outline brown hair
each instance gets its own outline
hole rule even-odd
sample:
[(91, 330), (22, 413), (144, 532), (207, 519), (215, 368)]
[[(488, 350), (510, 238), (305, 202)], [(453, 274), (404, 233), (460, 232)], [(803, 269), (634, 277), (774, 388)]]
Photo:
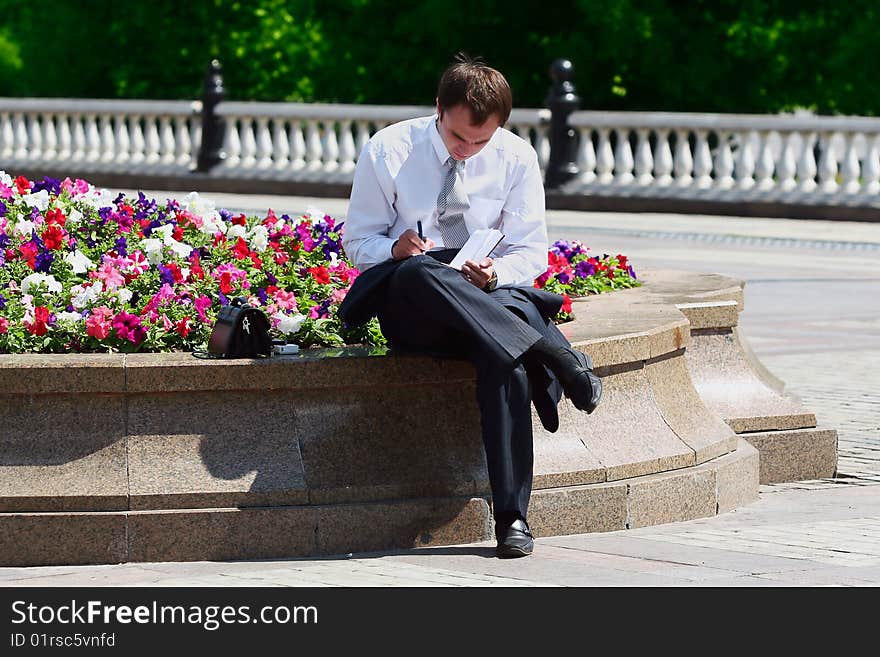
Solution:
[(478, 58), (471, 58), (463, 53), (457, 53), (453, 63), (445, 70), (440, 79), (437, 94), (437, 101), (441, 112), (459, 105), (464, 105), (470, 109), (475, 125), (484, 124), (492, 115), (497, 115), (500, 125), (504, 125), (508, 120), (512, 107), (512, 93), (508, 82), (500, 72), (488, 66)]

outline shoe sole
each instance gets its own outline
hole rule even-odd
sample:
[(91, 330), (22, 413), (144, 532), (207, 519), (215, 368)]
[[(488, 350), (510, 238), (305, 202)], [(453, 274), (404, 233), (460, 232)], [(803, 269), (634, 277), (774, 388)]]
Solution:
[[(601, 380), (597, 380), (597, 384), (599, 389), (598, 396), (595, 403), (591, 402), (594, 395), (595, 391), (591, 383), (591, 393), (589, 398), (585, 399), (583, 394), (577, 394), (573, 396), (566, 393), (566, 395), (572, 402), (577, 409), (585, 412), (590, 415), (597, 407), (602, 395)], [(593, 372), (588, 358), (585, 354), (577, 350), (571, 349), (580, 363), (583, 371)], [(578, 393), (583, 393), (579, 389)]]
[(503, 547), (499, 546), (496, 550), (496, 555), (500, 558), (516, 558), (528, 556), (532, 554), (532, 548), (523, 548), (512, 546), (507, 546)]

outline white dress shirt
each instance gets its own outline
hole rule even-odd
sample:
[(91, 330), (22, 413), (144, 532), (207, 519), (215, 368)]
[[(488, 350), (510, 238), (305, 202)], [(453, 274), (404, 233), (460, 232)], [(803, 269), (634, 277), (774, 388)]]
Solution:
[[(357, 162), (348, 212), (345, 220), (343, 246), (348, 256), (361, 271), (390, 259), (393, 243), (407, 229), (417, 230), (417, 221), (421, 220), (425, 238), (432, 238), (439, 249), (444, 242), (438, 227), (437, 199), (447, 170), (444, 165), (450, 155), (440, 135), (434, 115), (396, 123), (377, 132), (366, 145)], [(548, 250), (543, 183), (536, 153), (530, 144), (506, 129), (498, 128), (483, 149), (465, 161), (464, 184), (470, 207), (464, 214), (469, 233), (480, 228), (496, 228), (506, 236), (492, 254), (499, 285), (532, 285), (534, 279), (546, 270)]]

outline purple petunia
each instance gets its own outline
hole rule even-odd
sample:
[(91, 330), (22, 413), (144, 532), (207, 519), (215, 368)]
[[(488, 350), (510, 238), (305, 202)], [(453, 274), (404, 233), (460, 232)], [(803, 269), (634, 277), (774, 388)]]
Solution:
[(31, 191), (34, 193), (44, 190), (55, 196), (59, 195), (61, 192), (61, 180), (45, 176), (42, 181), (35, 182)]

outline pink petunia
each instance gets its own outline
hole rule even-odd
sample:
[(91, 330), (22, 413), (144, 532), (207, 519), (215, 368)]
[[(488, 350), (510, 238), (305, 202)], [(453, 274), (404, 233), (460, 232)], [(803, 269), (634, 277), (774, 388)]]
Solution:
[(85, 322), (87, 329), (87, 334), (100, 340), (107, 338), (112, 327), (110, 320), (112, 315), (112, 311), (104, 305), (93, 309), (90, 315)]
[(2, 334), (7, 333), (9, 325), (9, 321), (5, 318), (4, 317), (0, 317), (0, 334)]
[(206, 296), (202, 296), (194, 299), (194, 306), (201, 322), (208, 323), (208, 318), (205, 311), (212, 306), (212, 300)]
[(124, 277), (119, 271), (111, 262), (105, 261), (96, 272), (92, 272), (90, 275), (103, 281), (107, 289), (115, 289), (124, 285), (125, 281)]
[(281, 309), (297, 311), (297, 301), (294, 293), (280, 289), (275, 292), (274, 297), (276, 305)]
[(136, 345), (141, 343), (146, 338), (146, 328), (142, 326), (140, 317), (125, 312), (121, 312), (116, 315), (112, 321), (113, 328), (119, 338), (131, 342)]

